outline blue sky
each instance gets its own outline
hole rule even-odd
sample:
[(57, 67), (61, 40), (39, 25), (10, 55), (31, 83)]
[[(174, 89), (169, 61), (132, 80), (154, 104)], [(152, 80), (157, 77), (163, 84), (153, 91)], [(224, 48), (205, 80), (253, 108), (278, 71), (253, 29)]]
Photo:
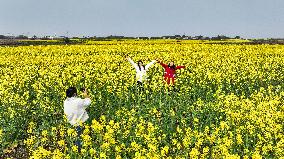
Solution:
[(47, 35), (64, 35), (75, 36), (104, 36), (113, 35), (136, 36), (154, 36), (182, 34), (189, 35), (201, 35), (208, 36), (227, 35), (233, 37), (239, 35), (245, 38), (284, 38), (284, 0), (184, 0), (0, 0), (1, 7), (0, 12), (0, 34), (5, 34), (16, 35), (23, 34), (31, 36), (36, 35), (42, 36)]

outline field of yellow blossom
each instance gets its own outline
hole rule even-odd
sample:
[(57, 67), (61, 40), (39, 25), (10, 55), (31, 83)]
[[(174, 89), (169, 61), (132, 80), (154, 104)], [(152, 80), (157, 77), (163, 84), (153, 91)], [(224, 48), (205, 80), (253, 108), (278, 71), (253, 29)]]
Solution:
[[(0, 50), (0, 158), (12, 157), (17, 158), (118, 158), (185, 158), (254, 158), (284, 158), (284, 45), (256, 45), (213, 43), (205, 41), (148, 40), (144, 41), (127, 40), (125, 41), (91, 41), (78, 45), (17, 46), (12, 47), (2, 46)], [(78, 153), (78, 148), (74, 143), (78, 140), (75, 128), (65, 121), (63, 110), (63, 102), (65, 98), (65, 91), (69, 86), (86, 87), (92, 99), (92, 103), (88, 109), (89, 119), (84, 125), (84, 130), (80, 138), (82, 142), (82, 151)], [(173, 60), (178, 65), (185, 65), (186, 69), (177, 70), (176, 88), (179, 91), (168, 90), (163, 81), (163, 68), (157, 63), (150, 68), (144, 91), (139, 91), (136, 87), (135, 70), (125, 58), (126, 54), (135, 61), (141, 60), (146, 64), (157, 57), (167, 63)]]

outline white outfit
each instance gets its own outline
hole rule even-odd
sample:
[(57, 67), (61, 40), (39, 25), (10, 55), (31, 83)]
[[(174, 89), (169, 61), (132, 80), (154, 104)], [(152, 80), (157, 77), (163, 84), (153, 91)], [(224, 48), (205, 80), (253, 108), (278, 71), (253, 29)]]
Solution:
[(64, 112), (66, 115), (68, 120), (71, 125), (78, 125), (80, 121), (81, 122), (85, 122), (89, 117), (85, 109), (91, 104), (91, 102), (90, 98), (87, 98), (83, 99), (75, 97), (70, 97), (72, 98), (67, 98), (64, 102)]
[(136, 77), (137, 81), (141, 82), (146, 79), (147, 75), (146, 72), (150, 66), (154, 64), (156, 61), (157, 60), (152, 60), (150, 63), (145, 66), (145, 68), (143, 67), (142, 66), (140, 71), (138, 64), (137, 66), (136, 62), (135, 64), (131, 58), (127, 58), (129, 62), (133, 65), (136, 71)]

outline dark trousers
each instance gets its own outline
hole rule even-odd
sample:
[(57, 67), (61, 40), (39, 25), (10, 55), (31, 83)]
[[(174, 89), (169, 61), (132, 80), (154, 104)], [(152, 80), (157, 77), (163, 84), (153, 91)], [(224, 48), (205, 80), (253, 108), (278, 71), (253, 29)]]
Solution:
[(83, 132), (83, 128), (81, 126), (77, 126), (75, 129), (77, 133), (77, 141), (76, 139), (75, 144), (78, 148), (78, 151), (80, 154), (82, 146), (82, 141), (81, 143), (80, 137)]

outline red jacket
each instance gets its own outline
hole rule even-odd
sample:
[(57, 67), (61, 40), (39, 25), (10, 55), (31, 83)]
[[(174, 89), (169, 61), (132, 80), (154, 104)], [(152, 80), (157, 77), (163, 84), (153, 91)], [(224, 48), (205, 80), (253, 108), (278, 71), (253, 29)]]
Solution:
[(171, 69), (168, 65), (161, 62), (159, 63), (164, 67), (165, 71), (164, 77), (167, 78), (174, 78), (175, 76), (176, 70), (178, 69), (185, 68), (185, 66), (176, 66), (176, 69)]

